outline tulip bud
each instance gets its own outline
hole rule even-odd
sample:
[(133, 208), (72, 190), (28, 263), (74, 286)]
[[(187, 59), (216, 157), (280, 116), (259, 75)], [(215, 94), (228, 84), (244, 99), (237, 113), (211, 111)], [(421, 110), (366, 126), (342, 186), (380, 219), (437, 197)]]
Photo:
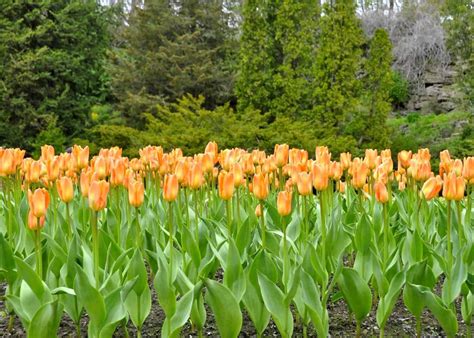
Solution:
[(388, 191), (386, 186), (383, 182), (379, 181), (374, 184), (375, 195), (376, 199), (378, 202), (383, 204), (388, 202), (389, 198)]
[(190, 188), (195, 190), (200, 188), (204, 182), (204, 177), (201, 163), (197, 162), (191, 165), (189, 172), (189, 176), (188, 183)]
[(45, 162), (45, 163), (53, 159), (55, 154), (55, 151), (53, 146), (49, 145), (45, 145), (41, 146), (41, 158), (40, 156), (41, 161)]
[(292, 200), (292, 196), (291, 192), (287, 191), (282, 191), (278, 193), (277, 200), (277, 205), (278, 213), (282, 216), (287, 216), (291, 213), (291, 209), (292, 205), (291, 204)]
[(6, 176), (10, 175), (14, 173), (16, 169), (15, 164), (14, 153), (12, 149), (6, 149), (0, 148), (1, 152), (0, 153), (0, 176)]
[(262, 211), (261, 204), (258, 204), (255, 209), (255, 213), (256, 217), (261, 217), (262, 215)]
[(276, 159), (276, 163), (278, 167), (282, 167), (288, 163), (289, 152), (289, 148), (288, 144), (281, 144), (283, 145), (276, 144), (274, 150), (274, 154)]
[(107, 203), (107, 197), (109, 189), (109, 183), (100, 179), (99, 181), (94, 181), (90, 184), (88, 197), (89, 201), (89, 207), (95, 211), (99, 211), (105, 208)]
[(177, 198), (179, 190), (179, 183), (176, 175), (172, 174), (168, 174), (164, 177), (163, 188), (163, 197), (165, 201), (170, 202), (174, 201)]
[(43, 188), (37, 188), (34, 192), (28, 191), (28, 197), (30, 209), (35, 217), (39, 218), (45, 216), (50, 202), (50, 197), (48, 191)]
[(60, 198), (64, 203), (68, 203), (72, 201), (74, 197), (74, 189), (72, 179), (66, 176), (63, 176), (58, 180), (57, 185), (57, 190)]
[(107, 175), (108, 174), (106, 157), (100, 156), (98, 157), (96, 157), (94, 163), (94, 172), (96, 172), (99, 178), (100, 179), (104, 179)]
[(365, 152), (365, 156), (364, 161), (369, 169), (372, 170), (376, 167), (377, 163), (377, 161), (378, 153), (376, 149), (366, 149)]
[(232, 198), (234, 190), (235, 182), (234, 184), (235, 179), (233, 173), (229, 173), (224, 171), (221, 171), (218, 176), (218, 189), (220, 198), (224, 200), (228, 200)]
[(399, 166), (401, 166), (403, 168), (408, 168), (410, 165), (410, 161), (412, 157), (412, 152), (403, 150), (404, 151), (399, 152), (398, 155), (398, 160)]
[(129, 204), (137, 208), (138, 207), (143, 203), (144, 199), (144, 185), (141, 178), (140, 179), (129, 183), (128, 190)]
[(232, 165), (231, 170), (232, 173), (234, 178), (234, 184), (236, 188), (240, 186), (244, 183), (244, 175), (242, 167), (239, 163), (236, 163)]
[(210, 154), (215, 165), (217, 163), (219, 159), (218, 152), (218, 146), (216, 142), (211, 141), (206, 145), (205, 152)]
[(255, 174), (253, 178), (253, 193), (256, 198), (260, 200), (266, 199), (269, 193), (269, 183), (268, 176), (262, 173), (258, 173), (260, 174)]
[(474, 157), (466, 157), (468, 158), (464, 158), (463, 169), (462, 176), (469, 182), (467, 183), (473, 184), (474, 182), (470, 182), (473, 180), (474, 180)]
[(81, 193), (83, 197), (88, 197), (90, 184), (93, 172), (90, 170), (86, 171), (83, 171), (80, 176), (80, 183)]
[(76, 164), (77, 169), (82, 169), (87, 167), (88, 166), (89, 158), (89, 147), (87, 146), (83, 148), (81, 146), (75, 145), (74, 146), (72, 152), (74, 160)]
[(366, 182), (368, 174), (369, 169), (366, 163), (361, 161), (360, 159), (355, 159), (352, 163), (351, 170), (350, 174), (351, 172), (352, 178), (351, 183), (354, 188), (359, 189), (363, 188), (363, 187)]

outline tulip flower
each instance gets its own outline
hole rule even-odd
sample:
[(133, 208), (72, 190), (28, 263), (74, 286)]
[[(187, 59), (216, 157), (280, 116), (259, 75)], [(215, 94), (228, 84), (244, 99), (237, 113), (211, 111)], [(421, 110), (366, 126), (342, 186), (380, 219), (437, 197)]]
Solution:
[(302, 172), (296, 176), (296, 181), (298, 192), (301, 196), (307, 196), (312, 194), (312, 176), (310, 173)]
[(107, 176), (108, 172), (107, 167), (107, 162), (106, 158), (107, 157), (99, 156), (95, 158), (93, 168), (94, 168), (94, 172), (97, 173), (99, 179), (103, 179)]
[(261, 204), (257, 204), (256, 208), (255, 209), (255, 213), (256, 217), (260, 218), (262, 215), (262, 209)]
[(361, 161), (358, 159), (353, 161), (351, 168), (351, 172), (352, 178), (351, 183), (354, 188), (359, 189), (363, 188), (367, 180), (368, 173), (369, 169), (366, 163)]
[(215, 164), (217, 163), (219, 159), (218, 152), (218, 146), (216, 142), (215, 142), (212, 141), (207, 144), (205, 149), (205, 153), (207, 153), (211, 156), (214, 163)]
[(376, 166), (377, 165), (377, 161), (378, 153), (376, 149), (366, 149), (365, 152), (365, 156), (364, 161), (369, 169), (369, 170), (373, 170)]
[(112, 161), (110, 176), (110, 183), (112, 187), (117, 187), (115, 186), (123, 185), (123, 182), (125, 177), (126, 169), (125, 161), (122, 159), (117, 159)]
[(190, 188), (194, 190), (198, 189), (203, 185), (204, 181), (204, 176), (201, 163), (197, 162), (191, 165), (188, 175), (189, 175), (188, 183)]
[(466, 157), (468, 158), (464, 158), (463, 165), (462, 176), (467, 180), (468, 184), (474, 184), (474, 157)]
[(14, 153), (12, 149), (6, 149), (0, 148), (1, 149), (0, 154), (0, 176), (4, 177), (10, 175), (14, 173), (16, 169), (15, 166), (14, 157)]
[(106, 207), (107, 201), (107, 197), (109, 189), (109, 183), (102, 180), (97, 180), (99, 181), (94, 181), (90, 184), (88, 196), (89, 202), (89, 207), (96, 212), (102, 210)]
[(465, 186), (465, 181), (463, 177), (457, 177), (455, 173), (452, 171), (449, 175), (445, 175), (443, 185), (443, 197), (447, 200), (453, 200), (458, 201), (462, 200), (464, 196)]
[(340, 156), (340, 162), (343, 170), (346, 170), (350, 168), (351, 162), (351, 156), (353, 156), (349, 153), (347, 152), (345, 153), (341, 153)]
[(224, 171), (219, 172), (218, 181), (218, 189), (220, 198), (224, 200), (229, 200), (232, 198), (234, 191), (235, 184), (234, 181), (234, 177), (233, 173), (229, 173)]
[(142, 205), (142, 204), (144, 200), (144, 185), (142, 181), (142, 179), (140, 179), (130, 183), (128, 187), (128, 194), (129, 202), (133, 207), (137, 208)]
[(315, 163), (314, 163), (312, 167), (312, 171), (311, 171), (313, 183), (314, 188), (319, 191), (323, 191), (323, 190), (327, 189), (329, 181), (329, 175), (328, 166), (323, 164)]
[(255, 174), (253, 178), (253, 193), (256, 198), (260, 200), (262, 200), (266, 199), (269, 193), (269, 182), (268, 177), (267, 175), (263, 173), (258, 173), (260, 174)]
[(30, 210), (28, 214), (28, 226), (30, 230), (34, 231), (41, 230), (44, 226), (45, 220), (45, 216), (38, 218), (35, 216), (32, 210)]
[(398, 162), (400, 167), (404, 168), (408, 168), (410, 165), (410, 161), (412, 157), (412, 152), (403, 150), (404, 151), (399, 152), (398, 155)]
[(276, 159), (276, 163), (279, 168), (280, 168), (287, 164), (288, 162), (289, 152), (289, 148), (288, 144), (281, 144), (283, 145), (276, 144), (274, 150), (274, 154)]
[(287, 216), (291, 213), (291, 209), (292, 205), (291, 206), (292, 199), (292, 195), (290, 191), (281, 191), (278, 193), (277, 200), (277, 209), (280, 216)]
[(435, 176), (437, 177), (432, 177), (430, 178), (424, 183), (421, 191), (426, 200), (430, 200), (438, 196), (439, 192), (440, 192), (443, 185), (443, 181), (440, 176)]
[(45, 163), (53, 159), (55, 154), (55, 151), (53, 146), (49, 145), (45, 145), (41, 146), (41, 158), (40, 156), (41, 161), (45, 162)]
[(376, 199), (378, 202), (383, 204), (388, 202), (389, 198), (388, 191), (386, 186), (383, 182), (379, 181), (374, 184), (375, 195)]
[(72, 180), (68, 177), (64, 176), (58, 180), (57, 185), (57, 189), (60, 199), (65, 203), (69, 203), (73, 200), (74, 196), (74, 189)]
[(81, 146), (75, 145), (74, 145), (72, 152), (73, 156), (77, 169), (81, 170), (82, 169), (86, 168), (88, 166), (89, 158), (89, 147), (87, 146), (83, 148)]
[(172, 174), (167, 174), (164, 179), (163, 186), (163, 197), (165, 201), (170, 202), (171, 202), (177, 199), (179, 189), (179, 185), (178, 180), (176, 175)]
[(28, 197), (30, 209), (36, 218), (40, 218), (46, 215), (47, 210), (49, 206), (50, 201), (50, 197), (48, 191), (43, 188), (37, 188), (34, 192), (28, 191)]

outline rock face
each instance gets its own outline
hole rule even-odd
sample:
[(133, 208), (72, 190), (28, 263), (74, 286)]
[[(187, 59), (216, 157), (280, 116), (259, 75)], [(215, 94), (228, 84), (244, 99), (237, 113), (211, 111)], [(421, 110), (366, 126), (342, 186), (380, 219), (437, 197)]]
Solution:
[(438, 113), (449, 112), (455, 109), (459, 104), (462, 97), (462, 94), (455, 81), (457, 73), (453, 64), (446, 69), (438, 71), (427, 72), (424, 77), (424, 84), (411, 96), (410, 100), (407, 104), (406, 108), (411, 111), (420, 111), (423, 113)]

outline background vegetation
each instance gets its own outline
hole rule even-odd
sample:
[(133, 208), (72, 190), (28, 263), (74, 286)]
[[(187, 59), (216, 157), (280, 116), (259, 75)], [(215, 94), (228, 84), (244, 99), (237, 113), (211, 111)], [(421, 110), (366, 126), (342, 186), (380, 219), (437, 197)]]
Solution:
[[(283, 142), (312, 150), (316, 144), (328, 144), (333, 152), (350, 151), (356, 154), (366, 147), (391, 147), (395, 150), (429, 147), (435, 152), (448, 147), (455, 157), (474, 153), (473, 134), (473, 75), (472, 31), (474, 17), (471, 2), (467, 0), (386, 1), (244, 0), (166, 0), (100, 1), (85, 0), (19, 2), (6, 0), (0, 6), (0, 145), (26, 148), (29, 153), (35, 153), (41, 144), (48, 143), (63, 149), (74, 143), (91, 145), (92, 151), (114, 145), (123, 147), (126, 155), (135, 156), (139, 148), (149, 144), (161, 144), (166, 148), (181, 147), (185, 153), (198, 153), (211, 138), (224, 147), (259, 147), (270, 150), (274, 143)], [(454, 112), (447, 113), (434, 107), (426, 114), (407, 111), (406, 103), (422, 89), (426, 71), (436, 69), (441, 71), (449, 65), (457, 69), (456, 82), (461, 94)]]

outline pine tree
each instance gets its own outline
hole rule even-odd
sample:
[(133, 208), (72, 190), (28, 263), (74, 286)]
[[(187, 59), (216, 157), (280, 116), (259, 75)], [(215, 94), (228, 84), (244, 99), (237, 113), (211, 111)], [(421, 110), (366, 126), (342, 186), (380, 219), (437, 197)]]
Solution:
[(103, 101), (107, 95), (107, 78), (104, 68), (105, 55), (108, 44), (108, 17), (102, 7), (92, 0), (58, 1), (49, 0), (37, 1), (9, 1), (1, 1), (0, 8), (0, 102), (0, 145), (22, 147), (32, 152), (37, 137), (48, 140), (48, 130), (58, 140), (80, 135), (90, 120), (89, 113), (92, 105)]
[(120, 43), (113, 53), (111, 72), (113, 79), (113, 90), (119, 106), (132, 125), (140, 125), (143, 121), (142, 113), (151, 109), (158, 103), (173, 102), (187, 93), (197, 96), (203, 94), (206, 98), (205, 108), (213, 108), (232, 99), (233, 74), (232, 63), (236, 49), (235, 29), (229, 25), (229, 14), (223, 10), (223, 0), (185, 0), (179, 1), (163, 0), (145, 1), (143, 7), (134, 8), (117, 38)]
[(315, 60), (313, 73), (315, 85), (313, 93), (314, 107), (312, 111), (312, 118), (316, 121), (315, 125), (320, 129), (320, 139), (325, 140), (331, 140), (335, 149), (351, 148), (354, 144), (354, 140), (349, 137), (345, 137), (339, 140), (337, 138), (347, 134), (348, 123), (356, 112), (358, 106), (361, 86), (358, 77), (362, 52), (363, 35), (359, 20), (356, 16), (355, 7), (352, 1), (336, 1), (332, 6), (324, 4), (324, 13), (321, 17), (320, 24), (320, 33), (318, 39), (318, 47)]

